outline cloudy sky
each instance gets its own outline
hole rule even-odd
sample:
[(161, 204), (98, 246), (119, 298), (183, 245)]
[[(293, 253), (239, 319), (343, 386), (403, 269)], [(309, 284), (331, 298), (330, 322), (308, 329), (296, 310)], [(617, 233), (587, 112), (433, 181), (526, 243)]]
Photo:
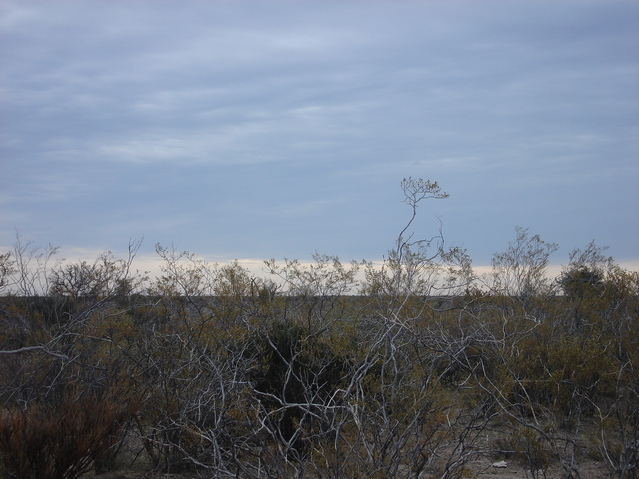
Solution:
[(17, 232), (37, 244), (53, 243), (68, 251), (124, 251), (130, 240), (144, 238), (141, 254), (151, 254), (156, 242), (218, 261), (248, 258), (309, 258), (316, 251), (345, 259), (381, 259), (410, 215), (398, 184), (407, 176), (436, 180), (452, 197), (420, 206), (416, 234), (428, 235), (442, 222), (447, 242), (467, 249), (476, 265), (488, 264), (493, 253), (504, 250), (520, 225), (561, 247), (553, 260), (564, 264), (569, 251), (594, 240), (619, 261), (639, 261), (639, 3), (635, 1), (245, 1), (1, 1), (0, 12), (0, 249), (10, 248)]

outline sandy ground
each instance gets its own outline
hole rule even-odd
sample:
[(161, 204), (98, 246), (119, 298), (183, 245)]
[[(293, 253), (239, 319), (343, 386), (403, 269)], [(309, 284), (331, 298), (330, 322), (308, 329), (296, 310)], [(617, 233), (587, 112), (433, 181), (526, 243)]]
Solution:
[[(472, 471), (475, 471), (475, 476), (470, 476), (480, 479), (487, 478), (510, 479), (533, 479), (532, 473), (523, 466), (515, 461), (506, 461), (507, 466), (503, 468), (492, 467), (490, 462), (485, 461), (478, 461), (471, 464)], [(593, 461), (589, 461), (579, 465), (579, 472), (582, 479), (601, 479), (610, 477), (609, 471), (604, 464)], [(537, 478), (554, 479), (564, 479), (564, 472), (560, 467), (554, 466), (545, 471), (545, 476), (540, 470)]]
[[(470, 466), (475, 475), (468, 474), (467, 478), (486, 479), (490, 478), (503, 479), (534, 479), (530, 471), (526, 471), (525, 467), (515, 461), (507, 461), (507, 467), (493, 467), (489, 461), (474, 461)], [(187, 474), (172, 474), (144, 473), (140, 472), (132, 473), (116, 472), (93, 476), (97, 479), (194, 479), (208, 476), (199, 476), (193, 473)], [(605, 479), (611, 477), (605, 465), (594, 461), (589, 461), (580, 465), (579, 470), (581, 479)], [(540, 471), (537, 477), (543, 479), (563, 479), (564, 475), (562, 470), (553, 466), (544, 474)]]

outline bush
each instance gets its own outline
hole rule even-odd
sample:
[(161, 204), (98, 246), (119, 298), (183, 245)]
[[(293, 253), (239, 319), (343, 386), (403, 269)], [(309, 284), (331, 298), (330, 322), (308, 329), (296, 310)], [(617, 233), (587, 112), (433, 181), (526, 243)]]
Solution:
[(0, 457), (4, 471), (11, 477), (30, 479), (75, 479), (93, 468), (107, 457), (119, 440), (125, 424), (138, 405), (121, 401), (116, 397), (82, 390), (76, 386), (67, 386), (56, 401), (29, 404), (25, 409), (14, 406), (0, 411)]

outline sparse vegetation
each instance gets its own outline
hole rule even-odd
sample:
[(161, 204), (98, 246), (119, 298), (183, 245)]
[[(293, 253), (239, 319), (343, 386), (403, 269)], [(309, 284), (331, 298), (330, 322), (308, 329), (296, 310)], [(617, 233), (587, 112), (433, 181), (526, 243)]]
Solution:
[(164, 264), (161, 277), (149, 279), (130, 269), (139, 245), (132, 243), (128, 258), (121, 261), (106, 253), (94, 263), (56, 264), (56, 248), (33, 249), (18, 238), (15, 249), (0, 256), (0, 478), (74, 479), (91, 470), (100, 473), (138, 463), (159, 472), (197, 472), (200, 477), (443, 478), (474, 477), (470, 464), (478, 458), (518, 460), (531, 477), (544, 477), (549, 467), (560, 467), (565, 477), (578, 477), (585, 458), (605, 463), (613, 477), (637, 478), (639, 470), (639, 273), (623, 270), (594, 243), (575, 251), (560, 278), (548, 279), (546, 266), (555, 246), (519, 227), (507, 251), (495, 255), (491, 276), (477, 278), (464, 251), (446, 248), (441, 231), (428, 240), (414, 240), (409, 232), (419, 201), (447, 197), (436, 183), (407, 179), (401, 185), (412, 215), (383, 264), (340, 262), (338, 258), (317, 255), (313, 264), (265, 262), (270, 279), (255, 277), (237, 263), (218, 267), (158, 245), (157, 251)]

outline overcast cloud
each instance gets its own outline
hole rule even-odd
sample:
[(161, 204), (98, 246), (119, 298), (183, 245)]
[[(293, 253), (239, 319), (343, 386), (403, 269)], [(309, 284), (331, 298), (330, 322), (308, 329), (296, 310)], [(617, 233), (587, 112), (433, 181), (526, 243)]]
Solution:
[(639, 4), (635, 1), (298, 1), (4, 1), (0, 6), (0, 247), (5, 250), (14, 241), (16, 229), (33, 242), (94, 250), (125, 250), (130, 238), (144, 238), (143, 252), (151, 252), (156, 241), (221, 261), (237, 258), (309, 258), (313, 252), (339, 255), (343, 259), (381, 259), (409, 215), (398, 185), (404, 176), (436, 179), (452, 198), (422, 205), (416, 231), (425, 235), (442, 221), (447, 241), (467, 249), (476, 264), (487, 264), (493, 252), (504, 250), (518, 224), (561, 246), (554, 261), (564, 262), (569, 251), (595, 240), (619, 261), (639, 261)]

